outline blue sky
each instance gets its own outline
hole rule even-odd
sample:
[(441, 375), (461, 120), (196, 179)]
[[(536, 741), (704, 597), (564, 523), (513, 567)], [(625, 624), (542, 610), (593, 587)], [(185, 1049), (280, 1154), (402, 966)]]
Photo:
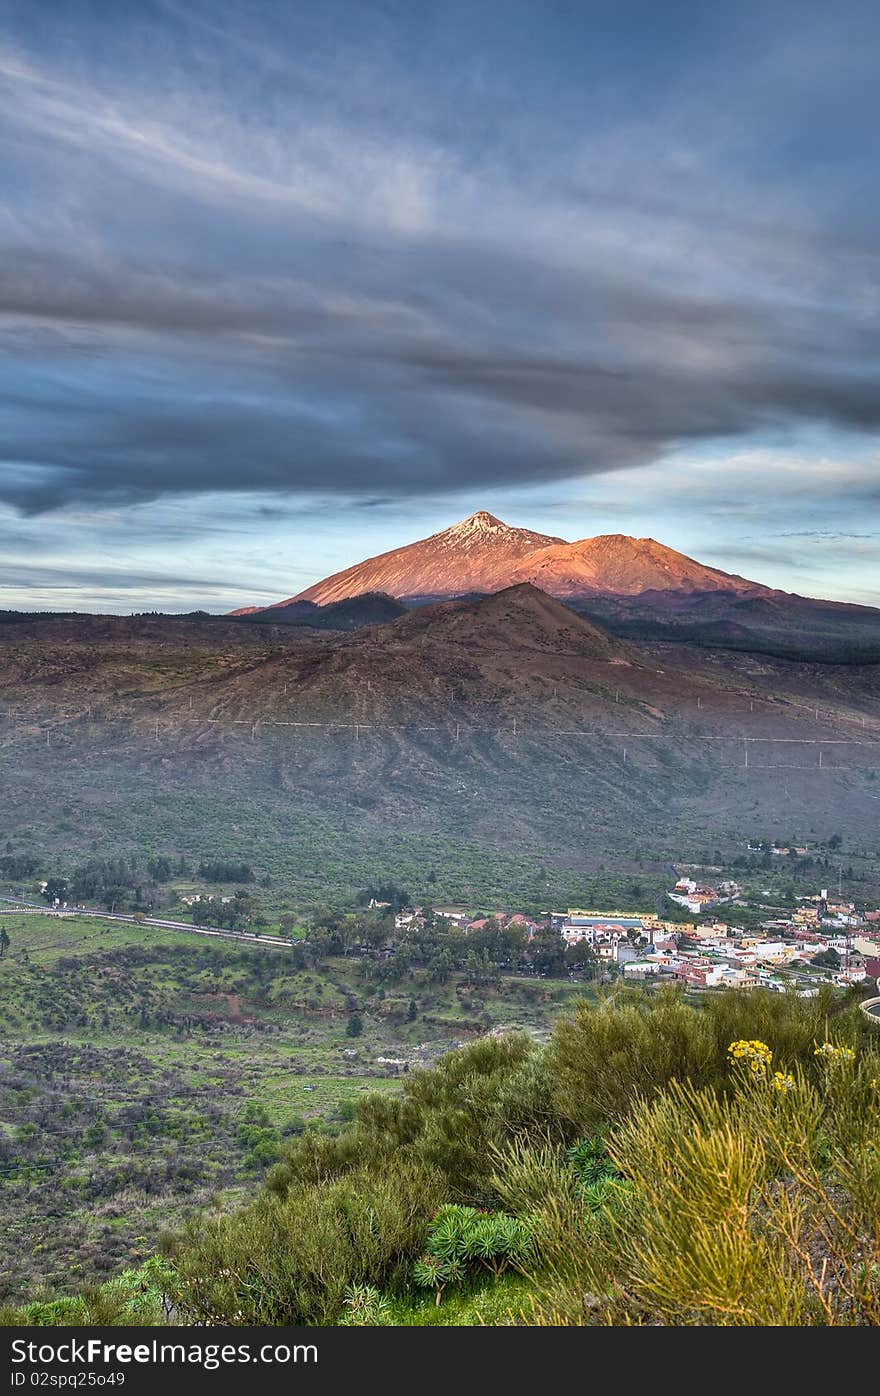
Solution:
[(1, 0), (0, 34), (0, 605), (109, 610), (227, 608), (289, 595), (329, 572), (486, 508), (511, 522), (573, 539), (611, 531), (654, 537), (718, 567), (805, 594), (880, 603), (880, 182), (876, 177), (880, 11), (873, 2), (696, 4), (377, 0), (228, 4), (220, 0)]

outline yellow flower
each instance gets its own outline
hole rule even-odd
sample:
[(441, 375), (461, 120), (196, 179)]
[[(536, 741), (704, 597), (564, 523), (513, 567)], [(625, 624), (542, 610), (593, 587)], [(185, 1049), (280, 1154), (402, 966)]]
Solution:
[(738, 1040), (728, 1045), (728, 1059), (732, 1066), (741, 1063), (747, 1064), (752, 1074), (763, 1077), (772, 1060), (773, 1054), (768, 1045), (758, 1040)]
[(793, 1076), (776, 1070), (770, 1083), (775, 1090), (782, 1092), (786, 1092), (795, 1089), (795, 1081)]
[(852, 1062), (855, 1058), (854, 1050), (846, 1046), (839, 1046), (827, 1041), (814, 1049), (814, 1055), (828, 1061)]

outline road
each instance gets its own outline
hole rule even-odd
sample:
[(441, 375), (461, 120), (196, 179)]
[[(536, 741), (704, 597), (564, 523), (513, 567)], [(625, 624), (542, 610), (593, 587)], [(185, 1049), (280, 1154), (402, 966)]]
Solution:
[(192, 934), (280, 948), (291, 949), (292, 942), (280, 937), (233, 931), (217, 927), (197, 927), (189, 923), (173, 920), (112, 913), (99, 909), (94, 909), (81, 906), (68, 906), (59, 911), (54, 908), (19, 897), (0, 895), (0, 901), (11, 907), (20, 907), (47, 915), (82, 916), (143, 926), (174, 930)]

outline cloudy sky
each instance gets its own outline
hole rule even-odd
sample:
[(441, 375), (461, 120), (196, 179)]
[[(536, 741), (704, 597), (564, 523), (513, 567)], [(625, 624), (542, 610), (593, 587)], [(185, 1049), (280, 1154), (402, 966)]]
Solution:
[(654, 537), (716, 566), (804, 594), (880, 603), (880, 189), (878, 171), (880, 12), (874, 0), (742, 0), (736, 5), (620, 0), (232, 0), (0, 0), (0, 605), (31, 608), (215, 610), (287, 596), (329, 572), (487, 508), (511, 522), (574, 539), (612, 531)]

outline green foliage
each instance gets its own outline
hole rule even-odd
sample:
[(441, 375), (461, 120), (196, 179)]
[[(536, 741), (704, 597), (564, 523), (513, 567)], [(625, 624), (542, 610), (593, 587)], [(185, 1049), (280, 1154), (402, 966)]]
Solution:
[(581, 1196), (592, 1199), (596, 1196), (595, 1189), (612, 1180), (619, 1180), (621, 1175), (610, 1158), (605, 1140), (598, 1134), (579, 1141), (566, 1152), (566, 1158), (577, 1177), (577, 1188)]
[(356, 1284), (348, 1286), (344, 1294), (343, 1301), (345, 1311), (338, 1321), (339, 1326), (383, 1326), (390, 1322), (390, 1302), (387, 1296), (383, 1295), (372, 1285)]
[(277, 1162), (281, 1152), (279, 1131), (272, 1126), (269, 1114), (265, 1107), (249, 1101), (236, 1128), (236, 1142), (246, 1153), (245, 1165), (252, 1170), (264, 1168)]
[(189, 1226), (176, 1259), (180, 1278), (178, 1304), (183, 1321), (250, 1326), (334, 1323), (344, 1312), (346, 1293), (355, 1285), (383, 1286), (422, 1248), (442, 1183), (425, 1169), (401, 1163), (392, 1176), (380, 1176), (362, 1168), (340, 1179), (280, 1197), (267, 1192), (251, 1206), (229, 1216), (209, 1216)]
[(839, 971), (841, 963), (840, 955), (833, 948), (829, 948), (810, 958), (810, 963), (815, 966)]
[(392, 910), (399, 910), (411, 904), (411, 898), (407, 891), (390, 882), (383, 882), (360, 889), (355, 898), (355, 904), (359, 906), (366, 906), (374, 901), (380, 904), (387, 903)]
[(443, 1293), (447, 1286), (459, 1284), (464, 1280), (466, 1272), (459, 1258), (452, 1256), (445, 1260), (428, 1253), (414, 1261), (412, 1272), (414, 1283), (423, 1288), (429, 1288), (434, 1291), (436, 1304), (440, 1304)]
[(551, 1070), (556, 1082), (556, 1105), (579, 1129), (590, 1131), (627, 1114), (636, 1096), (653, 1094), (674, 1078), (702, 1078), (713, 1069), (716, 1058), (715, 1045), (708, 1018), (688, 1008), (677, 991), (670, 989), (651, 995), (629, 991), (607, 998), (596, 1012), (578, 1004), (574, 1017), (557, 1025), (550, 1051)]
[(530, 1322), (748, 1326), (880, 1324), (880, 1092), (880, 1054), (868, 1043), (853, 1056), (848, 1048), (819, 1052), (813, 1076), (796, 1063), (788, 1073), (755, 1074), (731, 1067), (731, 1090), (673, 1082), (651, 1100), (639, 1100), (608, 1140), (611, 1159), (626, 1179), (591, 1214), (588, 1244), (577, 1243), (571, 1217), (539, 1232), (545, 1262), (543, 1275), (535, 1276), (535, 1305)]
[(0, 1326), (44, 1327), (49, 1326), (143, 1326), (160, 1325), (169, 1321), (177, 1282), (176, 1270), (169, 1261), (157, 1255), (149, 1258), (138, 1267), (126, 1269), (103, 1285), (87, 1285), (79, 1296), (38, 1299), (19, 1308), (8, 1307), (0, 1310)]
[(676, 1080), (728, 1088), (727, 1047), (736, 1038), (758, 1039), (774, 1043), (775, 1064), (786, 1068), (796, 1062), (813, 1071), (813, 1046), (825, 1037), (826, 1021), (833, 1022), (835, 1040), (853, 1044), (871, 1031), (855, 1007), (842, 1004), (827, 987), (811, 1000), (759, 990), (746, 994), (731, 990), (705, 999), (698, 1011), (690, 1007), (677, 989), (668, 986), (654, 992), (626, 988), (610, 993), (597, 1011), (577, 1004), (574, 1016), (557, 1024), (549, 1054), (549, 1067), (556, 1084), (554, 1103), (562, 1116), (588, 1132), (627, 1116), (637, 1099), (649, 1099)]
[(255, 874), (253, 869), (248, 863), (236, 860), (224, 859), (214, 859), (201, 862), (199, 866), (199, 876), (206, 881), (213, 883), (249, 883), (255, 881)]
[(552, 1107), (552, 1087), (539, 1052), (526, 1037), (510, 1035), (499, 1039), (485, 1039), (443, 1057), (433, 1069), (411, 1073), (398, 1096), (370, 1094), (359, 1105), (355, 1127), (337, 1140), (322, 1140), (309, 1135), (286, 1148), (283, 1160), (270, 1174), (270, 1190), (282, 1197), (292, 1188), (341, 1176), (359, 1163), (379, 1170), (393, 1167), (397, 1159), (408, 1159), (443, 1176), (449, 1197), (476, 1205), (492, 1205), (490, 1144), (515, 1135), (542, 1136), (549, 1130), (561, 1137), (562, 1126)]
[[(260, 1167), (278, 1158), (247, 1206), (221, 1204), (193, 1218), (168, 1249), (174, 1260), (154, 1285), (87, 1287), (77, 1298), (40, 1300), (27, 1323), (125, 1322), (142, 1299), (147, 1323), (167, 1307), (177, 1322), (252, 1326), (434, 1322), (414, 1294), (424, 1289), (431, 1316), (445, 1311), (477, 1322), (484, 1290), (486, 1322), (557, 1324), (761, 1324), (874, 1323), (880, 1321), (880, 1148), (880, 1064), (868, 1020), (846, 997), (810, 999), (764, 993), (716, 995), (693, 1008), (677, 990), (649, 994), (623, 988), (559, 1024), (549, 1047), (541, 1050), (525, 1034), (483, 1038), (406, 1077), (392, 1094), (373, 1091), (358, 1102), (350, 1128), (335, 1137), (313, 1126), (283, 1144), (272, 1112), (258, 1099), (237, 1110), (230, 1151)], [(182, 1123), (147, 1100), (131, 1113), (132, 1138), (153, 1149)], [(761, 1051), (762, 1071), (745, 1070), (731, 1043)], [(115, 1128), (110, 1110), (88, 1116), (80, 1133)], [(27, 1118), (17, 1149), (36, 1150), (41, 1134)], [(60, 1125), (78, 1113), (76, 1101), (65, 1096), (52, 1115)], [(510, 1271), (528, 1278), (523, 1288), (505, 1284)]]
[(413, 1279), (417, 1285), (434, 1289), (438, 1304), (447, 1285), (459, 1284), (482, 1267), (497, 1277), (509, 1268), (523, 1269), (534, 1257), (534, 1245), (531, 1231), (526, 1222), (512, 1215), (479, 1211), (467, 1206), (448, 1204), (439, 1210), (431, 1224), (426, 1251), (413, 1266)]

